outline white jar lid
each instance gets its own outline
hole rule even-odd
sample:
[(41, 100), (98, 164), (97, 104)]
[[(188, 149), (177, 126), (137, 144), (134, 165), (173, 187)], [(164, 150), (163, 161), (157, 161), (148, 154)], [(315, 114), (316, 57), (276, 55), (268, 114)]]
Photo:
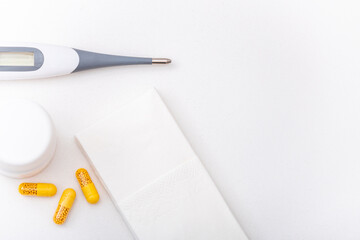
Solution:
[(32, 176), (38, 173), (46, 167), (51, 160), (55, 152), (56, 146), (56, 138), (55, 129), (51, 119), (45, 110), (39, 105), (31, 101), (22, 99), (1, 100), (0, 101), (0, 173), (7, 176), (17, 178), (23, 178)]

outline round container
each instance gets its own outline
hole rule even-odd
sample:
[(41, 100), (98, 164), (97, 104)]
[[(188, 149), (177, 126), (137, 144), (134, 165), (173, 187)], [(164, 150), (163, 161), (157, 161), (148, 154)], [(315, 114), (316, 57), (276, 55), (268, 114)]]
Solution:
[(19, 99), (4, 100), (0, 99), (0, 173), (7, 176), (17, 178), (24, 178), (32, 176), (38, 173), (46, 167), (51, 160), (55, 152), (56, 146), (56, 138), (55, 129), (52, 120), (44, 109), (39, 105), (29, 100)]

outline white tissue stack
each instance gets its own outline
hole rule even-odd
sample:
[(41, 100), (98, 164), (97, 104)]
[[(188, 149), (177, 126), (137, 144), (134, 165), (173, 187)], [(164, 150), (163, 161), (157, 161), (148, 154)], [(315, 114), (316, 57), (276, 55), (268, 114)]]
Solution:
[(155, 90), (152, 89), (136, 100), (124, 106), (108, 117), (80, 133), (76, 137), (100, 179), (128, 224), (136, 239), (143, 240), (246, 240), (247, 238), (230, 211), (216, 187), (159, 96)]

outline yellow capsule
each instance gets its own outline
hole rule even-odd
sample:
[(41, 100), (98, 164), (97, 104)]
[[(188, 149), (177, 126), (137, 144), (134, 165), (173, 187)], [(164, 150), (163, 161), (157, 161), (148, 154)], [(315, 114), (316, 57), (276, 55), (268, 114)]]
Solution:
[(76, 196), (76, 192), (73, 189), (69, 188), (67, 189), (65, 189), (61, 197), (57, 208), (55, 214), (53, 218), (53, 221), (57, 224), (63, 224), (65, 221), (67, 217), (72, 206)]
[(46, 183), (23, 183), (19, 185), (19, 190), (20, 194), (24, 195), (33, 196), (37, 196), (48, 197), (53, 196), (56, 194), (57, 190), (56, 186), (54, 184)]
[(75, 175), (81, 187), (82, 191), (85, 196), (85, 197), (89, 203), (93, 204), (97, 203), (99, 199), (99, 195), (96, 188), (89, 175), (86, 169), (82, 168), (81, 168), (77, 170)]

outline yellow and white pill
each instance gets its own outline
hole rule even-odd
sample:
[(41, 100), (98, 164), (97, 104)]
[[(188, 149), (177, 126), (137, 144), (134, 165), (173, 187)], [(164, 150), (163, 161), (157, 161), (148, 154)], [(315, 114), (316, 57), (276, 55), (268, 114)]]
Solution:
[(46, 183), (23, 183), (19, 185), (19, 193), (23, 195), (32, 196), (37, 196), (48, 197), (53, 196), (56, 194), (57, 190), (56, 186), (54, 184)]
[(74, 189), (68, 188), (69, 189), (65, 189), (61, 197), (57, 208), (55, 214), (53, 218), (53, 221), (57, 224), (62, 224), (65, 222), (71, 208), (75, 199), (76, 195), (76, 193)]
[(81, 187), (82, 191), (85, 196), (85, 197), (89, 203), (93, 204), (97, 203), (99, 199), (99, 195), (96, 188), (89, 175), (86, 169), (82, 168), (81, 168), (77, 170), (75, 175)]

